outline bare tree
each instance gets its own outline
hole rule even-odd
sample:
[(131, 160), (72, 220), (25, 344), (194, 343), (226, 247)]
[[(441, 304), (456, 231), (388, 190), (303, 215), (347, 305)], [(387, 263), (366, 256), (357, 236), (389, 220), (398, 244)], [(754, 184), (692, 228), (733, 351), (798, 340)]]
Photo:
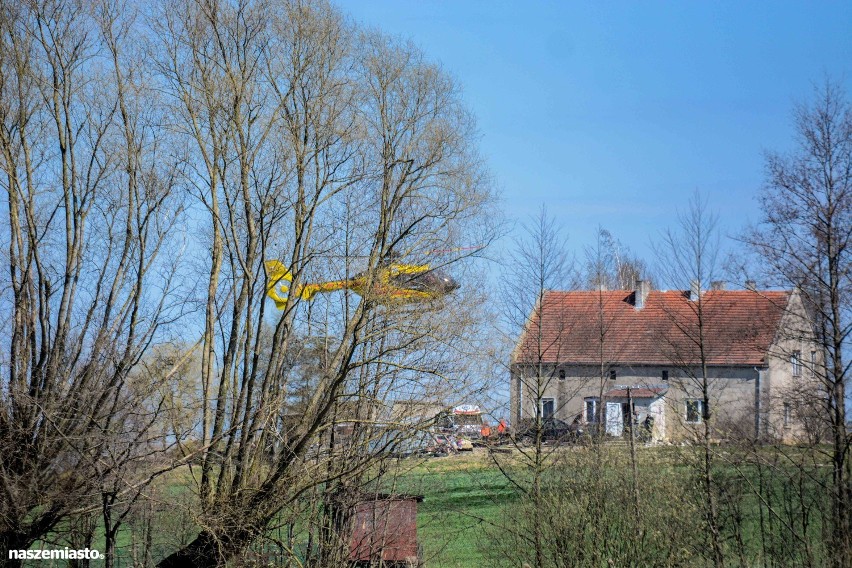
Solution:
[(132, 414), (140, 399), (151, 396), (150, 385), (128, 385), (151, 344), (163, 340), (168, 324), (179, 316), (173, 235), (184, 208), (176, 188), (176, 165), (162, 158), (168, 146), (167, 135), (156, 126), (163, 120), (155, 104), (157, 96), (141, 70), (126, 55), (128, 20), (118, 20), (107, 2), (92, 8), (88, 3), (47, 1), (0, 4), (0, 181), (5, 195), (2, 281), (9, 283), (0, 290), (2, 377), (0, 396), (0, 449), (4, 456), (0, 470), (0, 546), (5, 550), (24, 549), (77, 512), (100, 509), (88, 496), (99, 494), (102, 478), (92, 472), (103, 472), (111, 455), (127, 441), (124, 419)]
[[(635, 290), (639, 281), (643, 280), (643, 272), (647, 271), (644, 262), (632, 256), (629, 250), (616, 240), (608, 230), (599, 227), (594, 246), (586, 247), (585, 279), (594, 295), (593, 302), (587, 311), (595, 324), (592, 328), (592, 335), (587, 341), (594, 346), (594, 370), (590, 379), (596, 382), (598, 389), (597, 400), (601, 402), (598, 406), (595, 427), (598, 431), (592, 441), (601, 440), (605, 430), (606, 409), (600, 407), (604, 398), (604, 390), (613, 367), (619, 360), (625, 345), (613, 340), (613, 333), (622, 323), (613, 309), (614, 305), (622, 300), (618, 295), (609, 294), (608, 290)], [(630, 424), (632, 440), (633, 429)]]
[[(616, 307), (623, 299), (623, 294), (613, 294), (608, 290), (636, 290), (646, 268), (643, 261), (631, 256), (630, 251), (617, 240), (606, 229), (598, 228), (595, 245), (586, 248), (586, 280), (591, 288), (591, 301), (588, 307), (588, 318), (594, 323), (587, 329), (591, 332), (587, 340), (592, 349), (594, 363), (589, 379), (596, 388), (594, 423), (588, 439), (593, 445), (592, 475), (588, 481), (588, 494), (596, 504), (591, 510), (589, 516), (590, 531), (602, 541), (600, 545), (591, 548), (592, 557), (607, 556), (607, 541), (606, 536), (608, 520), (602, 513), (605, 509), (605, 501), (609, 498), (606, 484), (602, 481), (606, 474), (606, 453), (602, 445), (606, 437), (611, 416), (605, 400), (606, 385), (617, 364), (621, 360), (625, 345), (618, 336), (618, 328), (624, 324)], [(645, 537), (639, 491), (639, 479), (635, 447), (636, 429), (632, 419), (634, 406), (629, 387), (627, 391), (630, 417), (626, 425), (630, 455), (631, 472), (630, 481), (634, 527), (633, 531), (634, 538), (624, 539), (624, 546), (638, 551)]]
[[(572, 261), (566, 249), (566, 241), (554, 219), (547, 215), (544, 206), (525, 228), (525, 238), (516, 240), (516, 250), (508, 257), (506, 273), (503, 277), (506, 321), (513, 334), (520, 336), (510, 364), (512, 405), (514, 429), (530, 440), (530, 445), (518, 444), (522, 465), (520, 472), (516, 475), (517, 468), (501, 467), (503, 472), (534, 509), (543, 503), (542, 483), (546, 469), (553, 466), (555, 451), (546, 446), (544, 437), (548, 419), (554, 418), (559, 409), (554, 396), (561, 384), (558, 366), (561, 336), (570, 332), (570, 323), (557, 317), (546, 319), (548, 291), (572, 287)], [(540, 568), (545, 565), (546, 544), (545, 539), (545, 518), (533, 518), (530, 528), (532, 534), (528, 535), (533, 550), (533, 566)], [(499, 455), (494, 455), (499, 467)]]
[[(527, 309), (511, 366), (513, 408), (536, 417), (528, 421), (533, 427), (521, 426), (525, 432), (533, 434), (531, 448), (519, 447), (525, 469), (501, 468), (515, 484), (531, 511), (509, 516), (510, 524), (500, 530), (515, 531), (518, 538), (530, 543), (509, 561), (530, 558), (539, 566), (562, 562), (588, 562), (593, 565), (616, 553), (608, 539), (611, 526), (604, 514), (607, 499), (611, 497), (610, 486), (604, 482), (611, 453), (602, 446), (605, 426), (603, 402), (607, 386), (626, 346), (617, 333), (623, 317), (620, 308), (629, 294), (621, 290), (641, 279), (641, 262), (629, 258), (629, 253), (605, 230), (599, 230), (597, 244), (586, 251), (586, 268), (583, 279), (595, 288), (587, 291), (571, 291), (575, 284), (565, 250), (551, 221), (542, 215), (531, 231), (530, 243), (519, 247), (518, 258), (512, 258), (513, 275), (503, 279), (517, 288), (529, 281), (526, 293), (538, 295), (525, 305), (513, 296), (513, 308)], [(553, 522), (547, 516), (559, 514), (552, 506), (553, 496), (540, 489), (545, 478), (549, 483), (568, 474), (565, 470), (578, 463), (556, 445), (544, 445), (544, 435), (552, 426), (544, 412), (550, 402), (561, 418), (572, 422), (578, 435), (582, 424), (589, 430), (581, 440), (592, 444), (591, 460), (581, 466), (593, 468), (582, 485), (590, 505), (581, 514), (584, 538), (574, 543), (579, 548), (557, 553), (544, 526)], [(630, 521), (633, 537), (621, 541), (622, 552), (630, 548), (637, 553), (646, 544), (641, 521), (638, 462), (633, 451), (628, 484), (632, 498)], [(586, 395), (582, 409), (567, 406), (581, 394)], [(519, 472), (529, 473), (529, 480), (525, 486)], [(562, 290), (548, 289), (556, 283)], [(633, 434), (632, 424), (627, 424), (628, 431)]]
[(689, 291), (690, 298), (682, 304), (684, 309), (673, 310), (667, 314), (672, 323), (671, 330), (661, 338), (664, 352), (682, 372), (686, 378), (700, 393), (700, 409), (695, 409), (702, 414), (696, 437), (700, 443), (703, 453), (699, 469), (703, 496), (703, 510), (714, 565), (718, 568), (724, 565), (724, 551), (720, 517), (714, 481), (714, 462), (711, 444), (712, 429), (711, 422), (715, 401), (711, 399), (711, 379), (708, 363), (713, 355), (709, 331), (712, 318), (716, 317), (702, 292), (710, 288), (710, 283), (719, 278), (719, 238), (716, 215), (712, 213), (703, 197), (697, 191), (693, 196), (687, 210), (679, 215), (679, 228), (667, 230), (656, 248), (664, 280)]
[[(487, 180), (472, 149), (473, 121), (460, 103), (455, 84), (411, 46), (371, 33), (360, 33), (326, 3), (248, 2), (235, 5), (189, 1), (163, 7), (157, 26), (159, 65), (196, 168), (188, 174), (205, 227), (199, 245), (212, 251), (205, 268), (205, 316), (200, 384), (207, 407), (201, 419), (204, 456), (197, 475), (200, 505), (197, 517), (201, 529), (194, 541), (162, 560), (160, 566), (218, 566), (240, 554), (283, 514), (295, 521), (300, 500), (315, 491), (325, 506), (333, 505), (334, 483), (367, 468), (374, 454), (361, 450), (331, 468), (326, 459), (309, 459), (314, 447), (333, 433), (337, 412), (354, 399), (368, 415), (378, 403), (362, 386), (378, 380), (378, 396), (413, 385), (445, 380), (456, 340), (469, 320), (461, 309), (449, 311), (441, 299), (414, 305), (389, 301), (385, 290), (394, 259), (422, 263), (425, 251), (458, 243), (490, 203)], [(304, 337), (327, 337), (328, 341), (308, 391), (290, 356)], [(282, 314), (270, 315), (264, 262), (275, 258), (286, 267), (290, 295), (282, 300)], [(351, 291), (310, 299), (296, 292), (306, 283), (328, 280), (350, 282), (357, 277), (359, 297)], [(305, 394), (299, 415), (282, 416), (296, 388)], [(271, 317), (276, 323), (267, 337), (262, 330)], [(358, 436), (360, 450), (368, 448), (367, 439)], [(275, 452), (265, 451), (279, 435)]]
[(797, 106), (794, 113), (797, 147), (790, 155), (770, 154), (767, 159), (767, 181), (760, 198), (763, 214), (760, 224), (748, 233), (744, 240), (764, 259), (768, 282), (798, 289), (808, 312), (814, 317), (819, 351), (810, 366), (823, 387), (813, 402), (821, 408), (820, 413), (830, 433), (832, 478), (830, 486), (830, 498), (832, 505), (830, 550), (834, 566), (848, 566), (852, 561), (852, 465), (846, 409), (849, 364), (844, 357), (844, 347), (852, 330), (852, 205), (852, 110), (847, 96), (836, 83), (826, 79), (810, 103)]
[(150, 350), (127, 380), (126, 388), (117, 395), (110, 421), (111, 440), (99, 460), (92, 465), (93, 477), (99, 482), (101, 527), (104, 537), (104, 565), (110, 568), (116, 565), (120, 554), (117, 548), (119, 531), (138, 516), (139, 512), (149, 506), (152, 485), (161, 474), (193, 457), (195, 448), (187, 449), (181, 444), (189, 439), (196, 424), (191, 418), (195, 413), (195, 392), (185, 392), (193, 369), (194, 349), (180, 349), (176, 346), (161, 345)]
[(586, 258), (585, 279), (587, 288), (593, 290), (635, 290), (639, 281), (644, 280), (652, 286), (649, 270), (645, 262), (633, 254), (630, 249), (613, 236), (607, 229), (599, 227), (595, 246), (587, 250)]

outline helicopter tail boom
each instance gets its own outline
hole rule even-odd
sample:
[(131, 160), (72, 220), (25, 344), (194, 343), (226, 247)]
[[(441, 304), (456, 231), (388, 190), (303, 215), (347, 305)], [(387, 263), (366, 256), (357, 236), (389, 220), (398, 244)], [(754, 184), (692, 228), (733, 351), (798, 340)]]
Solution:
[[(275, 304), (276, 308), (282, 310), (286, 308), (290, 287), (283, 281), (292, 282), (294, 276), (280, 261), (272, 260), (264, 262), (268, 278), (268, 282), (266, 291), (267, 295)], [(351, 279), (316, 283), (310, 283), (299, 286), (291, 292), (298, 298), (309, 301), (318, 293), (332, 292), (351, 287), (354, 283)]]
[(351, 287), (352, 282), (348, 280), (340, 280), (334, 281), (306, 284), (297, 288), (296, 293), (299, 298), (310, 301), (318, 293), (332, 292)]

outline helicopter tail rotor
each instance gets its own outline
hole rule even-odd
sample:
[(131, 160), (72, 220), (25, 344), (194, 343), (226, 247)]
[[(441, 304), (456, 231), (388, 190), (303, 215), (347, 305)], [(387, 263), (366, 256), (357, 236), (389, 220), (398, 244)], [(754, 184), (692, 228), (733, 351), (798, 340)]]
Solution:
[(278, 309), (282, 310), (286, 308), (287, 301), (286, 296), (289, 289), (289, 286), (282, 283), (282, 281), (292, 282), (293, 277), (290, 271), (280, 262), (276, 260), (272, 260), (264, 262), (268, 279), (267, 294), (273, 301)]

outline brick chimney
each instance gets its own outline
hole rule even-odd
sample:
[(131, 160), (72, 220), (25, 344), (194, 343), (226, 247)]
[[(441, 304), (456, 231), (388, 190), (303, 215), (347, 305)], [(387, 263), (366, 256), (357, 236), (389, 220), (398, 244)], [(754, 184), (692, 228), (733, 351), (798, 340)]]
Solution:
[(636, 289), (634, 295), (634, 303), (635, 309), (640, 310), (644, 308), (647, 297), (650, 290), (650, 284), (647, 280), (636, 280)]

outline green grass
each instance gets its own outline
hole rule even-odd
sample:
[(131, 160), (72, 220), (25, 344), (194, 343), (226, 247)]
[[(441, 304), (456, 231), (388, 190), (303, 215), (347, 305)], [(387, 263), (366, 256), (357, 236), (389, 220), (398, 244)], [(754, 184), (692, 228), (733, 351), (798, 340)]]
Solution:
[[(474, 568), (491, 566), (484, 552), (495, 536), (499, 537), (500, 516), (509, 510), (518, 497), (511, 484), (483, 451), (423, 460), (408, 459), (398, 462), (382, 479), (380, 487), (383, 492), (423, 495), (424, 499), (418, 509), (418, 539), (423, 551), (423, 558), (430, 568)], [(162, 497), (154, 525), (154, 546), (155, 560), (194, 535), (197, 528), (187, 515), (194, 497), (190, 488), (192, 483), (187, 470), (176, 470), (157, 482)], [(695, 473), (687, 463), (690, 453), (675, 447), (643, 448), (639, 453), (640, 467), (648, 468), (662, 478), (683, 479)], [(743, 512), (747, 520), (743, 525), (743, 537), (752, 551), (758, 544), (757, 499), (746, 491)], [(132, 525), (126, 524), (118, 536), (119, 566), (129, 566)], [(608, 475), (623, 475), (622, 465), (626, 467), (626, 451), (614, 449)], [(500, 460), (517, 473), (523, 470), (515, 453)], [(743, 485), (738, 474), (754, 480), (756, 475), (749, 466), (734, 474), (734, 487)], [(814, 520), (808, 536), (817, 544), (820, 539), (819, 518)], [(95, 528), (94, 546), (102, 550), (103, 537), (102, 527)], [(776, 479), (770, 483), (780, 492), (787, 486)], [(719, 460), (719, 467), (733, 475), (734, 471)], [(587, 451), (580, 449), (566, 448), (564, 452)], [(582, 453), (570, 458), (583, 458)], [(137, 545), (142, 535), (136, 534)]]
[(446, 458), (431, 460), (400, 475), (396, 483), (396, 489), (401, 492), (421, 494), (425, 497), (418, 510), (418, 538), (423, 548), (423, 555), (429, 566), (444, 567), (476, 567), (488, 565), (482, 554), (483, 535), (497, 519), (500, 509), (514, 498), (508, 482), (499, 471), (477, 455), (459, 455)]
[[(500, 514), (509, 509), (517, 496), (509, 482), (485, 455), (477, 453), (430, 460), (421, 463), (403, 462), (389, 489), (394, 492), (419, 494), (425, 496), (418, 513), (418, 536), (428, 567), (485, 567), (491, 565), (482, 553), (495, 536), (500, 534), (499, 528), (490, 524), (499, 521)], [(721, 456), (717, 456), (716, 469), (721, 478), (731, 476), (732, 489), (744, 491), (741, 504), (743, 516), (742, 537), (751, 559), (760, 558), (758, 499), (745, 485), (743, 475), (757, 487), (757, 475), (753, 467), (745, 466), (734, 471)], [(641, 449), (638, 456), (640, 468), (666, 479), (688, 480), (696, 474), (694, 467), (686, 463), (695, 459), (689, 448), (662, 447)], [(812, 541), (816, 558), (820, 558), (820, 520), (815, 512), (808, 533), (808, 540)], [(665, 500), (664, 506), (675, 506), (688, 496), (667, 494), (664, 489), (662, 494), (644, 493), (645, 498)], [(781, 475), (769, 481), (776, 494), (790, 488)], [(617, 453), (627, 461), (627, 451), (614, 449), (612, 455), (617, 465), (621, 463)], [(619, 466), (612, 468), (612, 461), (607, 475), (617, 476), (625, 474)], [(731, 540), (727, 558), (735, 562), (734, 544)], [(510, 458), (502, 460), (513, 470), (518, 464)], [(786, 546), (791, 543), (777, 542), (773, 546)], [(793, 467), (786, 463), (781, 469)], [(794, 454), (799, 450), (788, 449)], [(699, 522), (694, 529), (700, 530)], [(623, 461), (625, 469), (629, 462)]]

